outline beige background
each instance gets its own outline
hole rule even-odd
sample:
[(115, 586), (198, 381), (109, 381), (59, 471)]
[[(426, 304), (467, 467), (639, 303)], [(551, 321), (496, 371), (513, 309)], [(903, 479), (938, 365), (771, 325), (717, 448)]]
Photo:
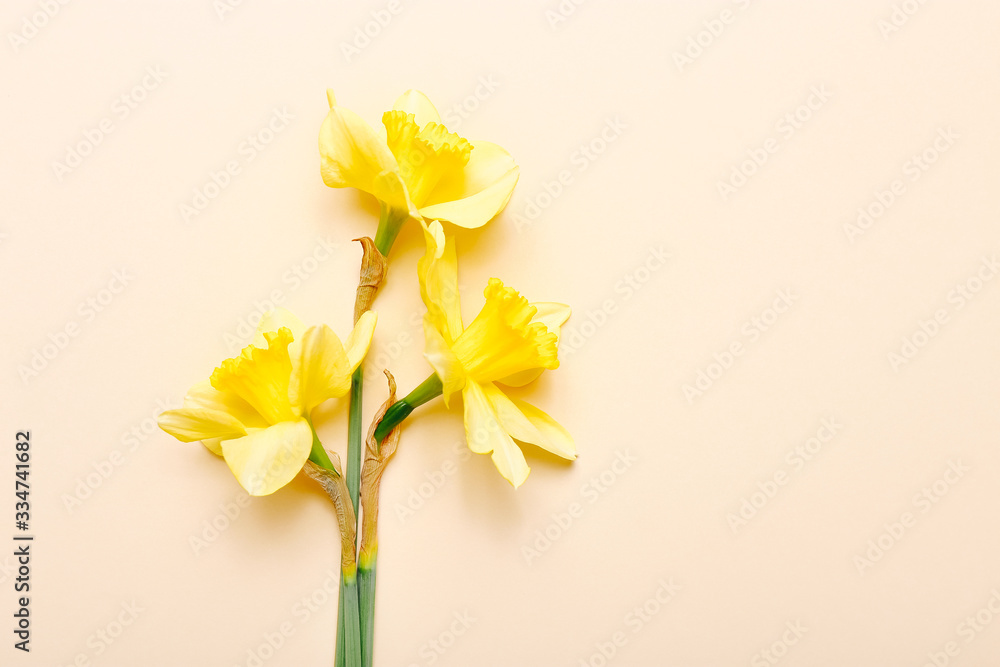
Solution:
[[(575, 433), (581, 458), (570, 466), (530, 451), (531, 477), (514, 493), (485, 458), (464, 454), (460, 411), (429, 407), (407, 429), (384, 490), (376, 662), (383, 666), (855, 666), (986, 665), (1000, 652), (1000, 574), (998, 436), (1000, 285), (989, 267), (1000, 252), (997, 123), (1000, 6), (990, 1), (583, 2), (515, 0), (496, 4), (409, 0), (350, 3), (187, 2), (143, 3), (12, 0), (3, 4), (3, 217), (0, 228), (4, 355), (2, 488), (12, 488), (14, 431), (31, 428), (33, 443), (33, 653), (12, 650), (12, 559), (0, 555), (3, 665), (224, 666), (269, 665), (331, 665), (336, 602), (323, 589), (338, 560), (335, 520), (327, 501), (303, 478), (271, 497), (247, 502), (221, 461), (152, 429), (152, 417), (247, 341), (245, 323), (276, 297), (306, 320), (347, 332), (359, 254), (349, 239), (374, 232), (372, 201), (321, 184), (316, 145), (327, 89), (372, 122), (409, 86), (428, 92), (458, 133), (507, 146), (522, 166), (522, 177), (507, 212), (484, 230), (458, 235), (466, 317), (477, 312), (486, 280), (495, 274), (536, 300), (564, 300), (576, 309), (562, 342), (563, 366), (525, 393)], [(383, 294), (373, 361), (391, 366), (405, 392), (426, 376), (414, 269), (423, 244), (412, 227), (400, 237)], [(189, 221), (181, 211), (232, 160), (240, 171)], [(103, 123), (100, 143), (68, 174), (54, 166)], [(331, 404), (321, 430), (328, 446), (343, 448), (344, 406)], [(3, 544), (12, 535), (13, 492), (0, 498)], [(859, 206), (879, 213), (879, 197), (891, 204), (864, 229), (855, 227)], [(374, 378), (367, 384), (369, 415), (385, 392)], [(735, 171), (754, 172), (726, 195), (719, 190)], [(36, 352), (49, 354), (37, 375), (22, 376)], [(687, 400), (702, 371), (704, 394)]]

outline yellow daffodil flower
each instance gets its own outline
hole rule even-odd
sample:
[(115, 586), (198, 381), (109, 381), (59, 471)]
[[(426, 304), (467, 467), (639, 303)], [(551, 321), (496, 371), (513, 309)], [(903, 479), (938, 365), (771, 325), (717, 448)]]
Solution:
[(330, 188), (353, 187), (371, 194), (382, 204), (384, 220), (387, 216), (395, 222), (383, 230), (381, 223), (376, 243), (385, 255), (402, 222), (409, 218), (441, 220), (466, 228), (480, 227), (496, 216), (507, 204), (518, 179), (519, 169), (508, 152), (496, 144), (483, 141), (471, 142), (447, 129), (435, 107), (423, 93), (411, 89), (397, 99), (392, 110), (383, 113), (381, 128), (377, 131), (357, 114), (337, 104), (332, 91), (327, 91), (330, 110), (321, 128), (319, 140), (322, 179)]
[(485, 290), (486, 304), (467, 328), (462, 321), (457, 285), (457, 264), (453, 239), (446, 239), (439, 222), (424, 226), (427, 250), (418, 267), (422, 296), (428, 310), (424, 320), (426, 343), (425, 356), (433, 368), (446, 404), (454, 393), (461, 392), (464, 404), (464, 419), (468, 445), (475, 453), (490, 454), (499, 472), (516, 488), (527, 478), (529, 468), (517, 441), (536, 445), (560, 457), (572, 460), (576, 457), (575, 444), (569, 432), (544, 412), (525, 402), (508, 397), (498, 385), (522, 386), (536, 379), (544, 370), (558, 367), (557, 351), (560, 328), (570, 315), (570, 307), (556, 303), (530, 303), (515, 290), (492, 277)]
[(225, 360), (213, 372), (210, 379), (195, 384), (186, 395), (182, 409), (163, 412), (158, 419), (160, 428), (183, 442), (201, 441), (214, 453), (223, 457), (241, 485), (253, 496), (268, 495), (289, 483), (303, 467), (314, 445), (314, 433), (309, 417), (313, 408), (328, 399), (345, 395), (350, 388), (351, 374), (361, 363), (371, 342), (377, 318), (374, 312), (368, 311), (361, 316), (344, 344), (326, 324), (307, 328), (287, 310), (276, 309), (262, 318), (253, 341), (239, 356)]

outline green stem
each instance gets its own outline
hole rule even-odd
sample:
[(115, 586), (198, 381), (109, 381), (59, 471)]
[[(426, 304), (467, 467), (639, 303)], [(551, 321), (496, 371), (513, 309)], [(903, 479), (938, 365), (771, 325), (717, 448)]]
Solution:
[(346, 475), (346, 481), (356, 515), (359, 508), (359, 495), (362, 454), (364, 447), (362, 436), (362, 409), (363, 375), (362, 367), (360, 365), (355, 371), (352, 377), (348, 431), (348, 457)]
[[(358, 516), (361, 463), (363, 446), (362, 439), (362, 401), (363, 379), (362, 367), (359, 366), (352, 377), (348, 429), (348, 447), (345, 478), (356, 518)], [(356, 611), (358, 600), (356, 583), (353, 587), (348, 585), (342, 572), (338, 610), (336, 667), (350, 667), (343, 660), (347, 652), (347, 639), (354, 634), (344, 624), (349, 621), (350, 611), (349, 607), (352, 603)], [(345, 599), (351, 603), (345, 606)]]
[[(362, 431), (363, 367), (359, 365), (352, 377), (348, 429), (348, 447), (345, 476), (350, 497), (355, 510), (355, 516), (359, 517), (359, 501), (360, 479), (364, 446)], [(345, 663), (343, 656), (349, 655), (351, 642), (355, 640), (361, 641), (358, 613), (358, 595), (357, 582), (348, 583), (342, 571), (337, 632), (337, 658), (336, 667), (353, 667), (349, 662)], [(374, 241), (376, 248), (386, 258), (402, 226), (408, 217), (408, 212), (399, 212), (380, 202), (380, 218)], [(366, 634), (369, 647), (373, 627), (372, 607), (369, 603), (366, 621)], [(374, 572), (372, 576), (364, 580), (366, 588), (370, 586), (370, 595), (374, 595)], [(371, 654), (369, 648), (365, 664), (371, 666)], [(355, 622), (354, 631), (349, 627), (353, 615)]]
[(358, 603), (358, 582), (356, 573), (347, 573), (342, 570), (343, 609), (344, 628), (345, 626), (343, 653), (344, 667), (362, 667), (362, 660), (359, 607)]
[(361, 565), (358, 570), (360, 625), (363, 667), (372, 667), (373, 659), (374, 611), (376, 580), (376, 558), (372, 558), (369, 565)]
[(400, 423), (417, 407), (442, 394), (443, 388), (442, 382), (436, 374), (433, 374), (406, 396), (389, 407), (376, 429), (374, 435), (376, 442), (381, 443), (391, 430)]
[[(338, 600), (338, 619), (335, 658), (335, 667), (347, 667), (345, 645), (345, 608), (344, 603), (348, 595), (346, 588), (343, 570), (340, 585), (340, 592)], [(309, 459), (318, 465), (328, 470), (335, 470), (329, 456), (320, 441), (310, 418), (308, 421), (313, 435), (313, 441)], [(357, 599), (355, 591), (354, 599)]]
[(388, 257), (389, 252), (403, 224), (407, 220), (409, 216), (407, 211), (398, 211), (394, 209), (390, 209), (384, 202), (380, 202), (380, 218), (374, 241), (376, 247), (383, 256)]
[(335, 667), (345, 667), (345, 639), (344, 635), (345, 621), (345, 601), (347, 594), (344, 576), (342, 571), (340, 582), (338, 604), (338, 613), (335, 660)]
[(310, 418), (308, 422), (312, 431), (313, 439), (312, 447), (310, 452), (309, 459), (321, 467), (331, 471), (335, 469), (325, 449), (322, 445)]

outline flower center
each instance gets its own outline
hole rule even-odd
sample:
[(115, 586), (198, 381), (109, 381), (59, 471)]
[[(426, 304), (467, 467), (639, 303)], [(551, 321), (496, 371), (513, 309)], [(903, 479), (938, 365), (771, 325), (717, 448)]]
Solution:
[(558, 367), (557, 348), (557, 335), (540, 322), (531, 322), (538, 310), (515, 290), (504, 286), (500, 280), (491, 278), (485, 291), (486, 303), (479, 314), (454, 343), (452, 350), (470, 378), (478, 382), (494, 381), (527, 370), (537, 368), (553, 369)]
[(461, 177), (465, 166), (468, 162), (473, 146), (464, 138), (447, 130), (443, 125), (431, 121), (421, 128), (417, 125), (413, 115), (397, 110), (385, 112), (382, 119), (387, 131), (387, 142), (400, 167), (400, 172), (412, 200), (417, 207), (424, 204), (433, 190), (440, 182)]
[(292, 369), (288, 348), (293, 339), (290, 329), (283, 327), (276, 332), (265, 332), (263, 336), (268, 344), (266, 349), (250, 345), (243, 349), (239, 356), (225, 360), (212, 374), (210, 380), (213, 387), (220, 391), (231, 391), (247, 402), (270, 424), (291, 420), (297, 417), (289, 401), (289, 388)]

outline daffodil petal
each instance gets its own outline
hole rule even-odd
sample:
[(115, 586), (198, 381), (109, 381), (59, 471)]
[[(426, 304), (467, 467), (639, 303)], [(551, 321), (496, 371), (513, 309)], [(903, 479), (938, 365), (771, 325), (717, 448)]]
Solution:
[(299, 420), (282, 422), (240, 438), (222, 441), (223, 453), (226, 461), (236, 478), (248, 493), (255, 496), (269, 495), (289, 483), (301, 469), (308, 457), (312, 446), (312, 431), (306, 420)]
[(556, 334), (557, 338), (560, 334), (561, 326), (567, 321), (571, 314), (571, 309), (568, 305), (554, 302), (533, 302), (530, 305), (536, 308), (536, 313), (531, 322), (541, 322), (548, 329)]
[(223, 453), (221, 443), (225, 438), (212, 438), (208, 439), (202, 440), (202, 444), (210, 451), (214, 454), (220, 457), (223, 457)]
[(464, 330), (461, 314), (458, 286), (458, 270), (454, 239), (446, 237), (440, 222), (434, 221), (424, 226), (426, 253), (417, 264), (422, 298), (428, 310), (428, 315), (435, 326), (449, 344), (458, 338)]
[(312, 326), (304, 333), (300, 350), (299, 363), (294, 366), (290, 384), (291, 402), (301, 408), (302, 414), (307, 415), (316, 406), (328, 399), (345, 395), (349, 391), (352, 371), (348, 357), (340, 340), (328, 325)]
[(214, 388), (209, 380), (203, 380), (192, 386), (184, 397), (183, 407), (193, 409), (198, 408), (225, 412), (235, 418), (246, 428), (265, 428), (268, 424), (265, 419), (248, 403), (233, 392), (222, 392)]
[(301, 340), (306, 328), (299, 318), (285, 308), (277, 307), (263, 314), (257, 328), (251, 344), (260, 348), (267, 348), (267, 343), (263, 335), (266, 332), (275, 332), (284, 327), (289, 329), (295, 341)]
[(362, 314), (349, 335), (344, 345), (349, 362), (351, 374), (358, 368), (364, 359), (369, 349), (377, 322), (377, 314), (370, 310)]
[(465, 386), (466, 378), (464, 370), (459, 362), (429, 316), (425, 314), (424, 323), (425, 345), (424, 355), (443, 384), (442, 395), (447, 408), (451, 395)]
[(419, 209), (420, 215), (425, 218), (445, 221), (460, 227), (472, 229), (483, 226), (499, 214), (507, 205), (519, 176), (519, 169), (514, 169), (490, 187), (474, 195), (458, 200), (423, 207)]
[(420, 91), (411, 89), (402, 94), (395, 102), (393, 106), (393, 110), (397, 110), (414, 115), (414, 119), (417, 125), (421, 127), (430, 122), (441, 123), (441, 117), (437, 109), (426, 95)]
[(515, 373), (506, 377), (496, 380), (496, 382), (509, 387), (522, 387), (538, 379), (546, 369), (543, 367), (536, 367)]
[(473, 148), (460, 178), (452, 179), (440, 182), (424, 204), (429, 206), (463, 199), (484, 191), (518, 168), (516, 163), (508, 151), (496, 144), (478, 140), (473, 143)]
[[(529, 304), (537, 309), (536, 315), (532, 318), (532, 322), (542, 322), (550, 332), (555, 333), (557, 346), (559, 338), (561, 327), (570, 316), (571, 310), (568, 305), (552, 302), (534, 302)], [(541, 375), (545, 368), (540, 367), (530, 369), (508, 376), (496, 381), (502, 384), (512, 387), (519, 387), (524, 386), (535, 380)]]
[(400, 171), (396, 161), (384, 140), (372, 127), (355, 113), (339, 105), (333, 105), (321, 127), (319, 138), (319, 148), (321, 156), (321, 174), (325, 184), (334, 188), (354, 187), (376, 196), (375, 178), (387, 171)]
[(469, 381), (463, 390), (464, 414), (467, 441), (471, 450), (477, 453), (492, 453), (492, 460), (501, 475), (516, 488), (524, 482), (530, 470), (522, 452), (510, 436), (501, 427), (491, 403), (479, 385)]
[(379, 201), (383, 202), (390, 208), (399, 211), (405, 211), (412, 218), (419, 219), (420, 215), (418, 210), (411, 200), (405, 184), (399, 171), (388, 170), (381, 173), (374, 179), (372, 193)]
[(525, 402), (509, 398), (500, 390), (491, 384), (485, 384), (483, 389), (492, 406), (503, 429), (517, 440), (535, 445), (560, 457), (572, 460), (576, 459), (576, 449), (574, 440), (567, 430), (543, 411)]
[(476, 141), (460, 178), (443, 179), (431, 193), (421, 207), (421, 214), (428, 219), (441, 219), (466, 228), (475, 228), (484, 225), (497, 215), (508, 203), (519, 176), (519, 169), (510, 154), (503, 148), (490, 142)]
[(201, 408), (181, 408), (183, 409), (165, 411), (158, 416), (157, 423), (161, 429), (183, 442), (191, 442), (199, 440), (218, 438), (236, 438), (246, 435), (246, 429), (236, 418), (225, 412)]
[(528, 403), (515, 399), (510, 399), (515, 406), (523, 413), (544, 438), (544, 442), (531, 442), (552, 453), (573, 461), (577, 457), (575, 442), (569, 431), (543, 411)]

